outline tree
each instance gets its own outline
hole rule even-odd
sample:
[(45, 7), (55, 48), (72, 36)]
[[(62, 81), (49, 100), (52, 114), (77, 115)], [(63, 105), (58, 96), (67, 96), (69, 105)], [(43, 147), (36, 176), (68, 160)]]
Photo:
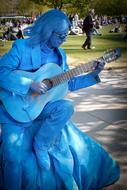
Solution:
[(31, 0), (34, 2), (40, 5), (45, 5), (49, 7), (49, 8), (62, 9), (66, 11), (68, 13), (75, 12), (79, 12), (77, 13), (81, 16), (84, 16), (89, 7), (89, 4), (90, 0), (77, 0), (79, 1), (75, 0)]
[(62, 9), (64, 5), (68, 4), (70, 2), (67, 0), (31, 0), (37, 4), (41, 5), (45, 5), (51, 8), (60, 9)]
[(18, 6), (18, 10), (21, 15), (25, 15), (30, 5), (30, 1), (28, 0), (19, 0)]
[(78, 13), (80, 17), (85, 17), (86, 13), (87, 13), (89, 8), (94, 8), (97, 15), (107, 15), (111, 16), (122, 15), (126, 15), (127, 13), (127, 0), (82, 0), (10, 0), (0, 0), (1, 3), (0, 8), (0, 14), (2, 14), (6, 15), (6, 14), (14, 12), (25, 15), (28, 14), (32, 14), (36, 12), (36, 14), (38, 14), (50, 8), (61, 9), (65, 11), (69, 14), (77, 12)]
[(122, 15), (126, 15), (127, 13), (127, 1), (125, 0), (119, 0), (121, 1), (117, 0), (94, 0), (93, 2), (92, 0), (92, 4), (91, 2), (93, 8), (95, 8), (95, 12), (99, 15), (106, 15), (113, 16)]
[(17, 3), (13, 1), (9, 2), (11, 1), (9, 0), (4, 1), (6, 0), (0, 0), (0, 15), (2, 16), (3, 15), (4, 16), (8, 14), (13, 14), (15, 10), (16, 4)]

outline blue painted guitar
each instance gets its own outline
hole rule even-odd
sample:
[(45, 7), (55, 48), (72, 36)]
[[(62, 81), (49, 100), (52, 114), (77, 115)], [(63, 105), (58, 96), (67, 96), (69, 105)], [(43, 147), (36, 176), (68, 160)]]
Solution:
[[(31, 79), (37, 81), (42, 81), (46, 83), (49, 87), (49, 90), (44, 94), (36, 94), (29, 90), (28, 94), (26, 96), (22, 96), (11, 93), (7, 91), (4, 91), (0, 92), (1, 93), (2, 101), (7, 111), (16, 121), (23, 122), (28, 122), (37, 118), (43, 109), (46, 104), (51, 101), (53, 101), (64, 98), (66, 95), (68, 91), (68, 80), (75, 76), (77, 76), (85, 72), (91, 71), (92, 69), (93, 71), (96, 66), (96, 61), (92, 61), (85, 64), (76, 67), (66, 72), (62, 72), (64, 71), (57, 65), (53, 63), (50, 63), (46, 64), (39, 69), (35, 72), (34, 73), (23, 71), (18, 70), (15, 72), (18, 72), (23, 76)], [(119, 48), (115, 48), (117, 49), (111, 50), (109, 51), (99, 58), (96, 60), (103, 60), (108, 63), (117, 59), (121, 56), (121, 52)]]

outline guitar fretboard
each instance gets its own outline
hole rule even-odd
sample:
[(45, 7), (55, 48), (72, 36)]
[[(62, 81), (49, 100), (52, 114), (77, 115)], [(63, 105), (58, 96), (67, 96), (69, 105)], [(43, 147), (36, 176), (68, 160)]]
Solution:
[(55, 76), (51, 78), (52, 85), (55, 86), (59, 85), (61, 83), (65, 83), (63, 82), (67, 81), (73, 77), (76, 76), (80, 75), (80, 74), (94, 70), (97, 65), (97, 61), (104, 61), (108, 63), (109, 63), (117, 59), (121, 56), (121, 50), (118, 48), (113, 49), (115, 50), (110, 50), (101, 57), (93, 61), (89, 62), (85, 64), (80, 65), (66, 72), (64, 72)]
[[(66, 72), (64, 72), (55, 76), (56, 77), (52, 77), (51, 80), (53, 84), (53, 86), (56, 86), (60, 84), (61, 83), (65, 83), (63, 82), (67, 81), (75, 76), (78, 76), (86, 72), (88, 72), (94, 70), (95, 66), (96, 68), (97, 63), (94, 61), (92, 61), (85, 64), (81, 65), (80, 65)], [(102, 57), (97, 60), (100, 60), (101, 59), (102, 61), (103, 57)]]

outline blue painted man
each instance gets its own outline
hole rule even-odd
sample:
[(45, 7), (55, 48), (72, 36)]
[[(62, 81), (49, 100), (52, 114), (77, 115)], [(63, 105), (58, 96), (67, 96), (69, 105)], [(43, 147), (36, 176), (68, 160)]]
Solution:
[[(37, 80), (34, 80), (30, 77), (25, 77), (17, 71), (28, 71), (30, 74), (36, 72), (40, 67), (45, 71), (44, 75), (55, 72), (53, 68), (48, 71), (48, 66), (51, 62), (58, 66), (64, 71), (68, 71), (69, 68), (66, 62), (66, 56), (64, 50), (58, 47), (66, 40), (70, 26), (69, 18), (62, 11), (56, 10), (50, 10), (39, 17), (32, 27), (30, 29), (29, 38), (15, 41), (10, 51), (3, 56), (0, 60), (0, 86), (1, 90), (0, 95), (1, 100), (0, 109), (0, 122), (2, 127), (0, 157), (0, 168), (0, 188), (6, 190), (65, 190), (88, 190), (101, 188), (115, 182), (119, 177), (119, 168), (116, 163), (100, 145), (78, 129), (70, 119), (74, 111), (72, 103), (64, 98), (49, 100), (44, 107), (40, 114), (34, 119), (24, 122), (14, 119), (22, 117), (9, 101), (11, 97), (13, 100), (19, 97), (25, 103), (24, 108), (27, 103), (24, 99), (30, 91), (37, 94), (39, 96), (47, 93), (46, 98), (48, 97), (48, 84)], [(98, 74), (103, 70), (105, 63), (100, 61), (95, 69), (95, 70), (85, 75), (74, 77), (67, 82), (68, 91), (73, 91), (93, 85), (100, 82)], [(12, 114), (7, 110), (4, 101), (8, 104)], [(20, 104), (17, 99), (16, 105)], [(41, 106), (44, 102), (39, 102)], [(59, 93), (63, 93), (64, 89)], [(35, 107), (34, 113), (37, 111)]]

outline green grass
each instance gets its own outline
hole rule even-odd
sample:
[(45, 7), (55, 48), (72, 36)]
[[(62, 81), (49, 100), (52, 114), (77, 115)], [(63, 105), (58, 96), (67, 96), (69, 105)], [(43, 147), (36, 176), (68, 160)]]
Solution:
[[(93, 46), (95, 46), (95, 49), (89, 50), (83, 50), (81, 47), (85, 39), (85, 35), (81, 36), (73, 35), (68, 36), (68, 40), (62, 46), (65, 50), (67, 54), (67, 60), (69, 65), (71, 65), (75, 66), (95, 59), (103, 55), (106, 50), (113, 49), (118, 47), (121, 48), (122, 54), (121, 58), (120, 58), (116, 61), (108, 64), (106, 67), (109, 68), (114, 68), (127, 67), (127, 40), (123, 40), (123, 33), (111, 33), (107, 32), (111, 29), (112, 26), (107, 26), (109, 27), (103, 27), (102, 31), (101, 29), (102, 36), (93, 36)], [(10, 49), (12, 42), (6, 42), (4, 46), (1, 45), (3, 44), (0, 44), (0, 55), (2, 55)]]
[(107, 50), (117, 48), (117, 47), (121, 48), (122, 54), (121, 58), (118, 59), (118, 60), (107, 65), (107, 68), (114, 68), (127, 67), (127, 40), (123, 40), (123, 33), (111, 33), (107, 32), (109, 31), (111, 26), (107, 27), (105, 27), (101, 30), (102, 34), (102, 36), (93, 36), (93, 45), (95, 48), (96, 49), (88, 50), (83, 50), (81, 47), (85, 39), (85, 35), (83, 36), (69, 36), (68, 40), (67, 41), (62, 47), (66, 50), (68, 57), (68, 63), (74, 65), (87, 62), (91, 60), (93, 60), (103, 55)]
[(9, 51), (10, 47), (11, 49), (12, 42), (10, 41), (6, 41), (4, 45), (4, 42), (0, 41), (0, 56), (1, 56), (8, 51)]

